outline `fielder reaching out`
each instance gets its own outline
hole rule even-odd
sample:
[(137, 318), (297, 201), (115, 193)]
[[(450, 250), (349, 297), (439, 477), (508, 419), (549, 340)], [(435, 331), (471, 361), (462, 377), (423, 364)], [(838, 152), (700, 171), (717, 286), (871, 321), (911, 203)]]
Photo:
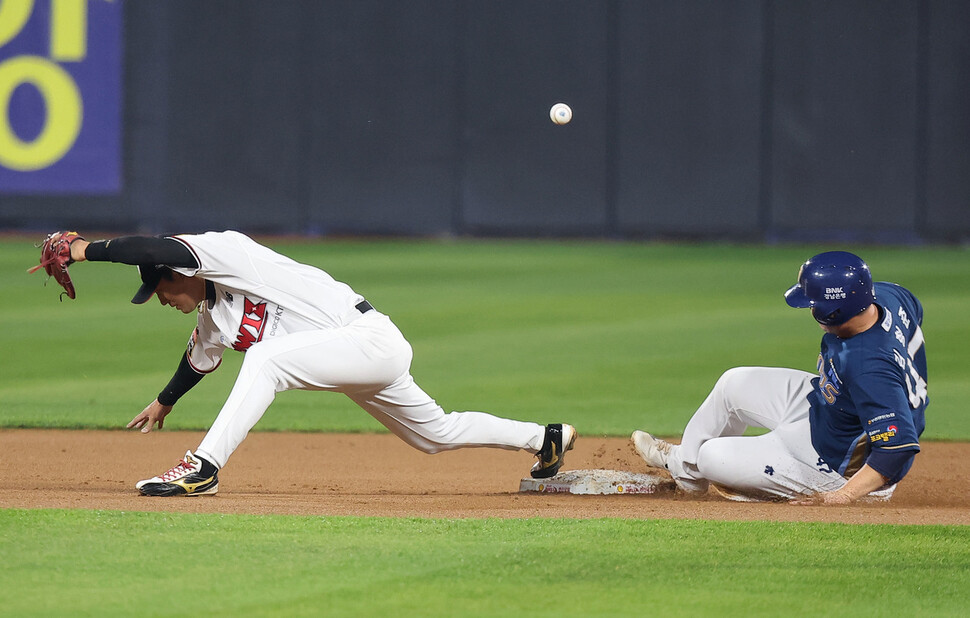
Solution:
[(227, 400), (199, 446), (172, 469), (135, 485), (142, 494), (160, 496), (215, 494), (218, 488), (217, 474), (280, 392), (292, 389), (342, 392), (403, 440), (421, 451), (432, 453), (465, 447), (490, 447), (528, 450), (539, 458), (530, 473), (535, 479), (555, 476), (577, 435), (573, 427), (566, 424), (543, 425), (506, 419), (479, 412), (446, 412), (411, 379), (412, 348), (394, 324), (354, 290), (317, 268), (296, 262), (236, 231), (157, 237), (129, 236), (89, 243), (75, 233), (53, 233), (45, 243), (40, 264), (75, 298), (67, 267), (72, 262), (107, 261), (137, 265), (142, 283), (131, 302), (141, 305), (155, 295), (161, 303), (188, 313), (197, 312), (197, 323), (173, 378), (158, 396), (127, 425), (145, 432), (161, 427), (179, 398), (219, 365), (227, 348), (246, 353), (240, 372)]
[[(816, 374), (785, 368), (741, 367), (726, 371), (685, 427), (681, 445), (672, 445), (640, 430), (631, 435), (635, 450), (650, 466), (667, 469), (680, 489), (689, 492), (706, 492), (710, 484), (733, 499), (788, 499), (799, 505), (847, 504), (871, 494), (875, 499), (888, 499), (913, 464), (925, 423), (924, 415), (927, 404), (927, 368), (922, 329), (923, 307), (911, 292), (893, 283), (873, 282), (867, 263), (851, 253), (836, 251), (815, 255), (801, 266), (797, 283), (784, 294), (791, 307), (809, 308), (824, 332)], [(767, 428), (769, 433), (758, 436), (743, 436), (748, 427)]]

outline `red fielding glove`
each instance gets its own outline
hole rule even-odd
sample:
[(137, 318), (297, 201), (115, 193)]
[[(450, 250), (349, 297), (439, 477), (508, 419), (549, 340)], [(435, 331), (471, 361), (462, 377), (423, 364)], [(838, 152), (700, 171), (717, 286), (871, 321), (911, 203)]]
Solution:
[(47, 236), (41, 248), (40, 263), (26, 271), (31, 274), (42, 268), (66, 290), (61, 295), (65, 294), (73, 300), (76, 296), (75, 289), (67, 267), (75, 261), (71, 257), (70, 244), (79, 239), (84, 240), (75, 232), (55, 232)]

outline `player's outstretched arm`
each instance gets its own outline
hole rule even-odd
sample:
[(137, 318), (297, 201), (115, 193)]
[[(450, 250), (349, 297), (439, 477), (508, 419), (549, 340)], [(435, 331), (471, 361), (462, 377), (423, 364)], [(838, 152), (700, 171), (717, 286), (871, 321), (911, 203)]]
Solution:
[(165, 417), (172, 411), (173, 406), (162, 404), (156, 399), (137, 415), (127, 424), (127, 428), (140, 428), (142, 433), (150, 433), (157, 422), (158, 429), (162, 429)]
[(791, 504), (806, 506), (842, 505), (849, 504), (884, 486), (888, 482), (887, 478), (868, 465), (864, 465), (842, 488), (829, 492), (820, 492), (811, 496), (792, 500)]
[(79, 238), (71, 243), (71, 257), (75, 262), (88, 261), (107, 261), (132, 265), (149, 264), (159, 264), (175, 267), (197, 268), (199, 265), (193, 253), (182, 243), (170, 237), (142, 236), (124, 236), (106, 240), (90, 242)]
[(28, 269), (28, 273), (33, 273), (42, 268), (64, 288), (64, 293), (72, 299), (76, 297), (75, 288), (67, 268), (72, 264), (87, 261), (107, 261), (138, 265), (149, 264), (164, 265), (170, 267), (198, 268), (199, 264), (193, 252), (181, 242), (171, 237), (125, 236), (109, 240), (89, 242), (75, 232), (56, 232), (48, 235), (42, 246), (39, 264)]

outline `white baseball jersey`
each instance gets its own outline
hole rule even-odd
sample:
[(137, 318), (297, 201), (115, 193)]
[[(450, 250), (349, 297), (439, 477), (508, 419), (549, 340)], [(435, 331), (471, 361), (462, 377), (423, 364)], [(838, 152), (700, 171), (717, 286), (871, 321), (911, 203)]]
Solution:
[(480, 412), (444, 412), (440, 406), (415, 383), (409, 372), (413, 349), (389, 318), (365, 304), (362, 296), (320, 269), (296, 262), (261, 245), (241, 233), (230, 231), (171, 237), (189, 248), (196, 258), (199, 268), (172, 268), (183, 275), (201, 277), (211, 284), (210, 299), (203, 303), (188, 350), (189, 363), (201, 374), (216, 369), (226, 348), (247, 352), (230, 395), (195, 453), (221, 468), (280, 392), (292, 389), (341, 391), (398, 436), (416, 448), (429, 453), (471, 446), (482, 446), (539, 451), (545, 436), (544, 425), (507, 419)]
[(303, 331), (342, 327), (360, 315), (355, 306), (365, 299), (349, 287), (318, 268), (296, 262), (261, 245), (240, 232), (228, 231), (191, 235), (179, 235), (172, 238), (184, 244), (196, 257), (200, 268), (173, 268), (184, 275), (201, 277), (212, 283), (215, 291), (214, 302), (203, 303), (198, 318), (198, 327), (189, 344), (189, 360), (195, 369), (204, 373), (217, 368), (225, 348), (244, 351), (260, 341)]

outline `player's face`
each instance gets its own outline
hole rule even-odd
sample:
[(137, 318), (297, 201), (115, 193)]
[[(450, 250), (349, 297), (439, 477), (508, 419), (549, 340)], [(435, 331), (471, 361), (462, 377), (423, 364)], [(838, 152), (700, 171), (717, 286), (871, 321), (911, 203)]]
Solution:
[(192, 277), (186, 277), (177, 273), (173, 273), (173, 279), (162, 279), (155, 290), (160, 304), (174, 307), (185, 313), (192, 313), (204, 299), (205, 293), (205, 288), (203, 280)]

